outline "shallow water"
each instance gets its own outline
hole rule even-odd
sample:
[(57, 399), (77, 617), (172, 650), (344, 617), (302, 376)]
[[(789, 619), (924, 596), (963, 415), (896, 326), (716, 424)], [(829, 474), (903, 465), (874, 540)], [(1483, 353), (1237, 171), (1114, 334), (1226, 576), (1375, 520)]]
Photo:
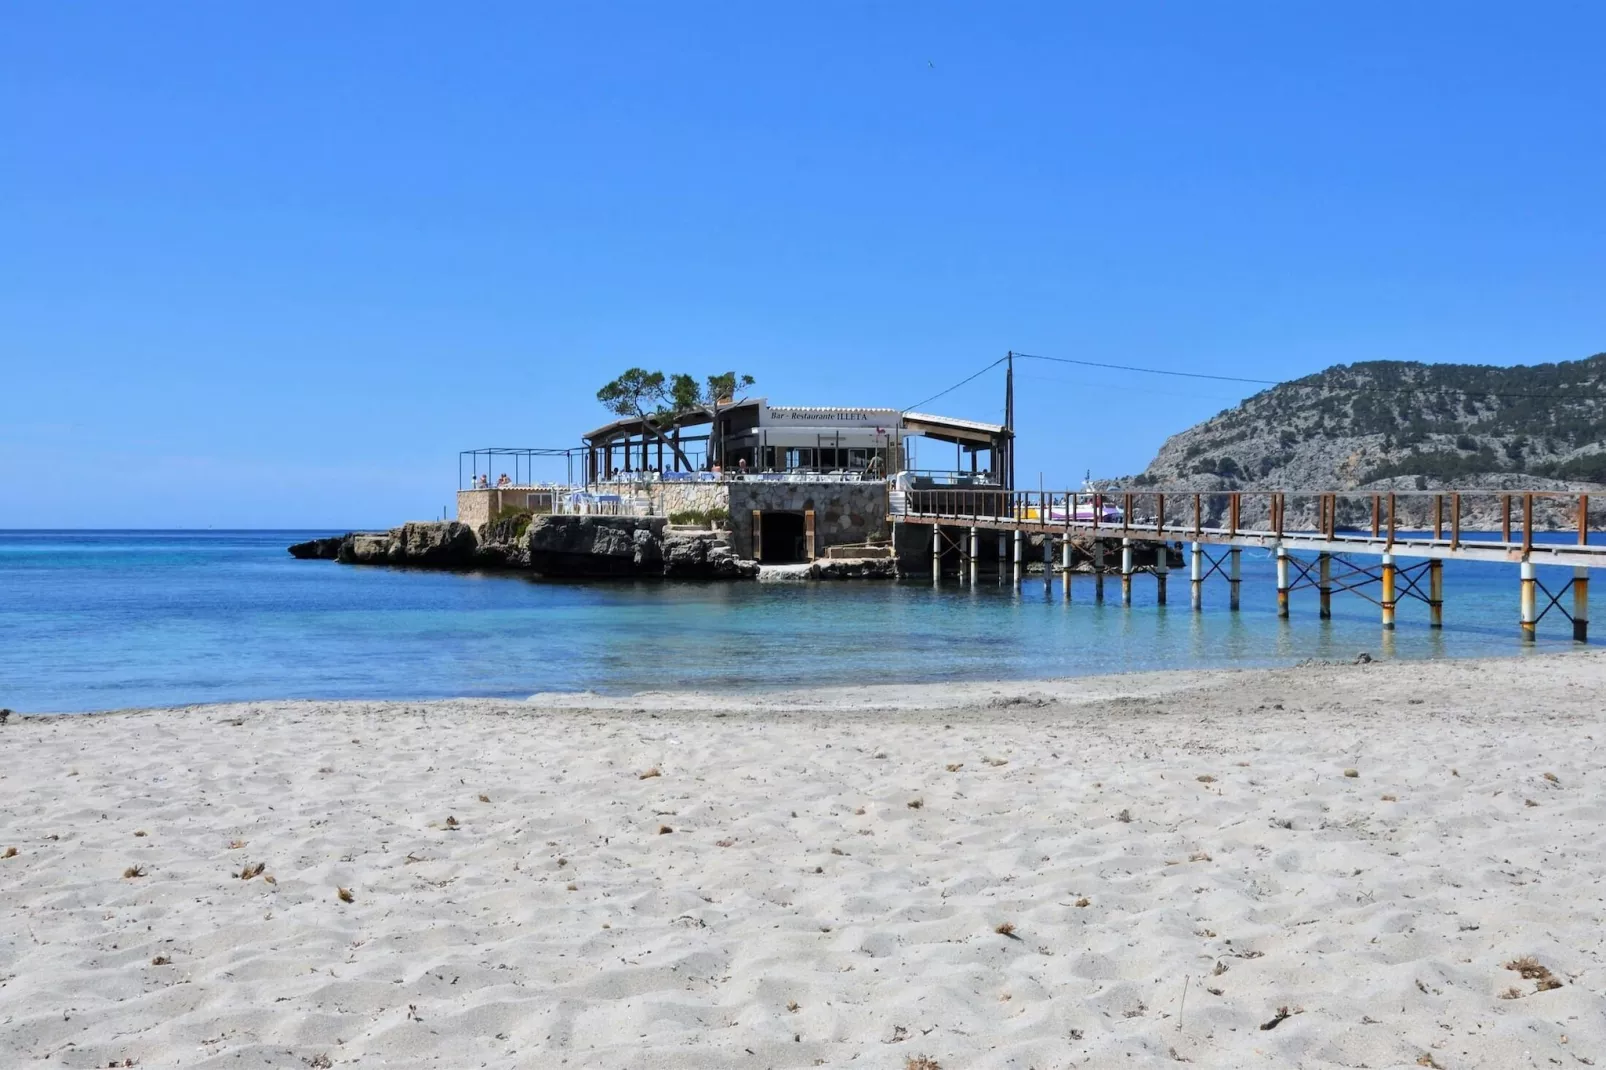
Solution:
[[(1515, 565), (1447, 563), (1445, 629), (1428, 629), (1426, 605), (1404, 599), (1393, 635), (1380, 630), (1378, 607), (1354, 595), (1334, 595), (1334, 619), (1318, 621), (1315, 591), (1295, 592), (1290, 622), (1276, 619), (1273, 561), (1261, 552), (1243, 554), (1243, 609), (1227, 612), (1227, 583), (1217, 576), (1206, 584), (1204, 613), (1190, 612), (1185, 570), (1171, 575), (1171, 605), (1155, 605), (1153, 577), (1137, 576), (1130, 610), (1119, 605), (1119, 580), (1107, 581), (1105, 604), (1094, 604), (1092, 578), (1075, 578), (1069, 605), (1059, 584), (1028, 578), (1019, 590), (987, 578), (973, 590), (954, 582), (783, 584), (630, 581), (552, 582), (511, 575), (451, 574), (295, 561), (286, 545), (329, 532), (0, 532), (0, 705), (23, 711), (71, 711), (268, 698), (405, 698), (527, 695), (537, 691), (747, 688), (876, 682), (1048, 677), (1165, 668), (1287, 664), (1308, 658), (1433, 657), (1520, 653)], [(1531, 649), (1571, 649), (1569, 623), (1552, 611)], [(1542, 568), (1541, 580), (1558, 590), (1568, 571)]]

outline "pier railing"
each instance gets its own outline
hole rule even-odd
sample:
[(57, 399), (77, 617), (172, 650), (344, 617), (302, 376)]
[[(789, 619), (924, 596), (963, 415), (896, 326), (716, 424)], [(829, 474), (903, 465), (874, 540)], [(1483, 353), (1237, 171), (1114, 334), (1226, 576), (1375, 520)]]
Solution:
[[(1589, 494), (1558, 491), (1357, 491), (1303, 492), (1267, 491), (1201, 492), (1187, 490), (1039, 491), (972, 490), (956, 488), (911, 489), (903, 497), (901, 520), (1037, 532), (1046, 531), (1160, 541), (1198, 541), (1268, 546), (1280, 542), (1330, 550), (1520, 560), (1531, 555), (1557, 558), (1557, 563), (1606, 566), (1606, 542), (1593, 544)], [(1534, 538), (1540, 532), (1565, 531), (1574, 537), (1564, 542)]]

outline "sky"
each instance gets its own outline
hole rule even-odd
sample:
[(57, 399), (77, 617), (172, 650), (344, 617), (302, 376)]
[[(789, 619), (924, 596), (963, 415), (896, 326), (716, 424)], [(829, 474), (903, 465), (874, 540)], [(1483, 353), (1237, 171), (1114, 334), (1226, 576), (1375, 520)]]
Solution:
[[(1535, 364), (1606, 351), (1606, 80), (1599, 77), (1606, 4), (1460, 2), (1020, 4), (407, 3), (72, 4), (19, 0), (0, 10), (0, 527), (373, 528), (451, 509), (459, 450), (481, 446), (568, 446), (608, 418), (594, 392), (624, 368), (750, 373), (775, 403), (905, 408), (1010, 352), (1275, 380), (1373, 358)], [(1018, 368), (1019, 482), (1062, 486), (1140, 471), (1167, 436), (1232, 405), (1255, 387), (1022, 360)], [(925, 407), (955, 416), (1000, 420), (1004, 389), (997, 369)]]

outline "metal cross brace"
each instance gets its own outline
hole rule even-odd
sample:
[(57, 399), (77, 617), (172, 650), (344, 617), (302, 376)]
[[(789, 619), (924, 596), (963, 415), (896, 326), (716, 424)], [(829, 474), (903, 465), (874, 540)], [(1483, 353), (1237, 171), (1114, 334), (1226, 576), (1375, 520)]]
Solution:
[(1570, 579), (1561, 589), (1553, 593), (1540, 581), (1536, 577), (1535, 582), (1539, 590), (1547, 596), (1548, 602), (1543, 610), (1539, 612), (1535, 618), (1536, 624), (1544, 618), (1551, 609), (1555, 609), (1570, 621), (1574, 620), (1573, 616), (1560, 603), (1561, 598), (1573, 587), (1574, 580)]

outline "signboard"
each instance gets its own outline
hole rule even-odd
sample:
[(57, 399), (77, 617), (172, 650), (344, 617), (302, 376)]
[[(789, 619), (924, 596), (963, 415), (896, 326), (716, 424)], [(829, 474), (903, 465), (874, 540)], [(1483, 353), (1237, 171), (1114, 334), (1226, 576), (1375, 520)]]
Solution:
[(760, 426), (861, 427), (877, 427), (900, 426), (901, 414), (898, 410), (861, 408), (791, 407), (766, 406), (760, 412)]

